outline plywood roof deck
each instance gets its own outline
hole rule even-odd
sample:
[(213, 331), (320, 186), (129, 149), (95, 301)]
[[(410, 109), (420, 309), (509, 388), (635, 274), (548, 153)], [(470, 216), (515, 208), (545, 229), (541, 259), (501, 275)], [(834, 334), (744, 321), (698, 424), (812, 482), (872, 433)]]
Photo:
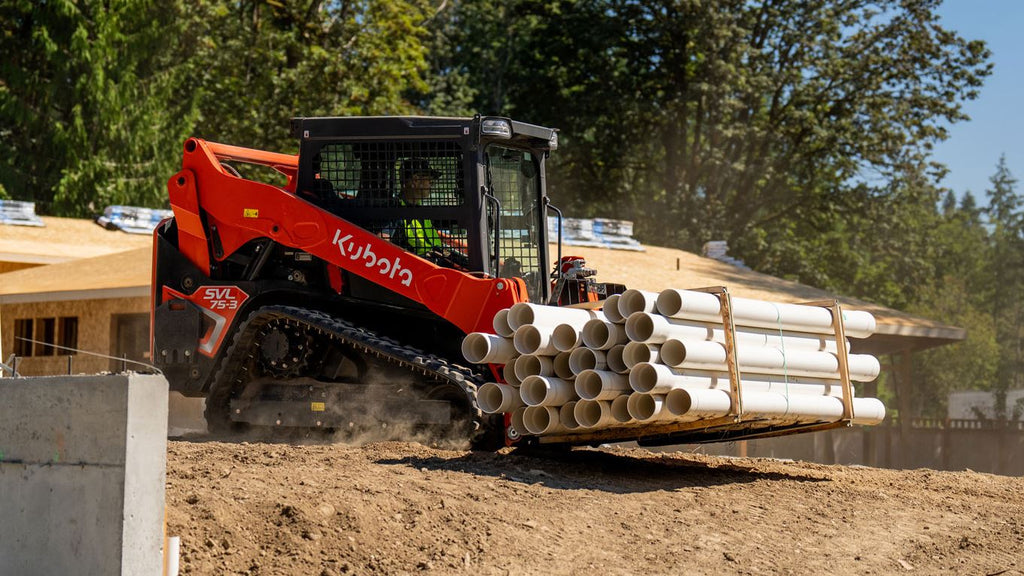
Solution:
[(0, 274), (0, 303), (34, 302), (140, 296), (149, 295), (152, 275), (152, 247), (146, 246), (103, 256), (81, 259)]
[(51, 264), (83, 258), (90, 258), (152, 245), (152, 236), (107, 230), (91, 220), (53, 217), (42, 217), (45, 226), (39, 227), (12, 225), (0, 225), (0, 261), (36, 264)]

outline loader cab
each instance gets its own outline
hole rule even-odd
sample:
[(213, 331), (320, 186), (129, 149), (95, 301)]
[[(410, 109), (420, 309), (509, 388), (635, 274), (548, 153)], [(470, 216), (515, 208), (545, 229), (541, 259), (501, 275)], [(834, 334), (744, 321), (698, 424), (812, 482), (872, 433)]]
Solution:
[[(557, 146), (556, 131), (503, 118), (478, 116), (469, 118), (381, 117), (292, 119), (293, 132), (300, 140), (299, 170), (296, 192), (301, 197), (353, 223), (439, 265), (497, 277), (519, 277), (525, 281), (531, 302), (546, 302), (550, 295), (547, 270), (546, 196), (544, 170), (547, 154)], [(411, 186), (423, 186), (424, 178), (429, 178), (427, 194), (409, 192)]]

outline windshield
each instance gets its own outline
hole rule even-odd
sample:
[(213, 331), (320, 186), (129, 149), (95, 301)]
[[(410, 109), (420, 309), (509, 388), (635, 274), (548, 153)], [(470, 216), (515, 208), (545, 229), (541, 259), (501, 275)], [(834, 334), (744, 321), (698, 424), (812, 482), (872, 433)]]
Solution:
[[(531, 301), (543, 303), (545, 276), (541, 260), (541, 241), (542, 212), (540, 208), (540, 183), (538, 162), (531, 152), (498, 145), (490, 145), (485, 151), (485, 160), (488, 171), (488, 182), (492, 193), (500, 204), (500, 233), (497, 277), (519, 277), (525, 281)], [(493, 241), (493, 223), (489, 234)]]

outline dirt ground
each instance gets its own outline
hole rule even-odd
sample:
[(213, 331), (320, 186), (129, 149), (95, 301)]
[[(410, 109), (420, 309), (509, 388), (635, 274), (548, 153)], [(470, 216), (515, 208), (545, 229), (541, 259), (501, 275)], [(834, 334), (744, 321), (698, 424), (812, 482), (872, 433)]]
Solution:
[(168, 444), (168, 534), (180, 536), (183, 574), (469, 574), (492, 575), (573, 574), (939, 574), (1024, 575), (1024, 479), (969, 472), (897, 471), (760, 459), (733, 459), (689, 453), (656, 453), (641, 449), (581, 449), (559, 454), (490, 453), (430, 448), (416, 443), (382, 442), (356, 446), (339, 444), (228, 443), (202, 438)]

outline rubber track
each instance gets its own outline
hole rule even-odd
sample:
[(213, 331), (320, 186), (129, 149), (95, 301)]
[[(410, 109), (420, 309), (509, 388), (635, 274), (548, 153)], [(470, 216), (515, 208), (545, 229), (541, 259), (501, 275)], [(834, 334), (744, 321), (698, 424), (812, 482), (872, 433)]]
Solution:
[[(332, 343), (349, 345), (358, 351), (377, 359), (409, 370), (441, 383), (446, 381), (458, 386), (466, 393), (471, 404), (474, 420), (484, 429), (487, 423), (476, 402), (476, 392), (482, 377), (472, 369), (454, 364), (440, 357), (403, 345), (346, 321), (335, 318), (319, 311), (287, 306), (266, 306), (253, 311), (235, 332), (233, 338), (210, 388), (207, 400), (207, 421), (220, 421), (227, 413), (227, 404), (234, 389), (246, 381), (246, 367), (257, 352), (255, 336), (261, 327), (276, 320), (303, 325), (319, 336), (329, 338)], [(217, 415), (218, 405), (223, 412)]]

